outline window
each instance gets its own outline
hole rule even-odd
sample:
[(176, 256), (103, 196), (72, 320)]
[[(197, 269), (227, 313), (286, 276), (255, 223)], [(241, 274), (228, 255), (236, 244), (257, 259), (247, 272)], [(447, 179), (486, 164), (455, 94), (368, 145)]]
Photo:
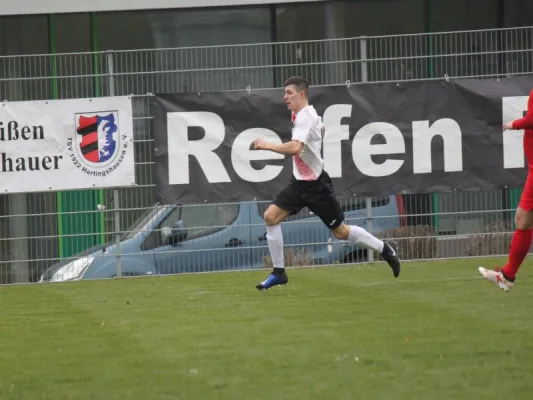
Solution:
[(200, 206), (189, 205), (177, 207), (169, 214), (156, 230), (151, 233), (140, 248), (144, 251), (154, 249), (162, 246), (161, 237), (161, 231), (167, 228), (171, 228), (180, 220), (182, 220), (187, 230), (187, 240), (194, 239), (221, 231), (231, 224), (237, 219), (240, 209), (240, 204), (212, 204), (207, 205), (198, 205)]
[[(330, 48), (330, 43), (324, 42), (309, 42), (307, 43), (283, 43), (275, 45), (275, 64), (280, 65), (275, 72), (277, 87), (281, 85), (286, 78), (293, 75), (304, 75), (312, 85), (344, 83), (346, 74), (343, 68), (337, 75), (337, 68), (334, 64), (322, 65), (316, 63), (341, 60), (342, 56)], [(325, 38), (344, 37), (343, 29), (337, 28), (336, 19), (324, 15), (326, 11), (332, 12), (336, 11), (336, 3), (315, 2), (311, 3), (280, 5), (276, 5), (276, 41), (281, 42), (287, 42), (315, 40), (321, 40)]]
[[(279, 5), (276, 6), (277, 34), (277, 39), (279, 42), (312, 40), (320, 40), (326, 38), (326, 24), (333, 26), (335, 22), (334, 20), (329, 20), (324, 16), (326, 4), (322, 2), (311, 3)], [(342, 31), (338, 35), (334, 30), (331, 32), (333, 37), (340, 37), (344, 36)]]
[[(122, 94), (156, 92), (179, 92), (245, 89), (248, 85), (252, 87), (272, 87), (272, 70), (261, 66), (271, 64), (271, 49), (269, 45), (258, 45), (258, 43), (268, 43), (271, 39), (270, 12), (268, 7), (251, 7), (247, 8), (228, 8), (193, 10), (178, 9), (174, 10), (102, 13), (96, 16), (99, 45), (101, 49), (125, 50), (148, 49), (144, 51), (114, 53), (114, 65), (116, 77), (116, 92)], [(237, 44), (248, 44), (240, 47), (223, 47)], [(213, 46), (206, 48), (193, 48), (197, 46)], [(251, 68), (256, 64), (259, 68)], [(150, 49), (161, 49), (156, 51)]]
[[(439, 234), (465, 234), (477, 232), (489, 232), (502, 223), (502, 213), (494, 211), (504, 209), (502, 191), (500, 190), (485, 190), (483, 191), (473, 191), (461, 192), (439, 193), (435, 194), (435, 201), (434, 205), (438, 208), (433, 211), (443, 215), (437, 215), (438, 227)], [(502, 224), (497, 229), (502, 230)]]
[[(180, 219), (181, 213), (181, 207), (165, 206), (157, 207), (150, 210), (138, 220), (128, 234), (121, 239), (125, 240), (132, 237), (141, 231), (151, 219), (155, 217), (160, 211), (169, 212), (169, 213), (163, 221), (159, 225), (159, 227), (150, 232), (148, 236), (141, 245), (141, 250), (144, 251), (150, 250), (163, 246), (161, 231), (167, 228), (171, 228)], [(166, 208), (168, 207), (172, 208), (169, 210)]]
[[(358, 82), (363, 79), (361, 68), (361, 40), (355, 37), (366, 36), (417, 33), (423, 32), (425, 27), (425, 0), (362, 0), (350, 2), (322, 2), (307, 4), (294, 4), (277, 6), (277, 41), (289, 41), (316, 40), (340, 38), (352, 38), (329, 42), (293, 43), (277, 45), (275, 58), (278, 65), (291, 65), (291, 67), (280, 67), (276, 76), (279, 81), (284, 76), (303, 74), (314, 84), (341, 84), (347, 81)], [(394, 56), (418, 55), (426, 49), (419, 42), (411, 37), (389, 38), (367, 38), (367, 58), (375, 61), (369, 61), (367, 73), (369, 81), (395, 80), (400, 78), (419, 77), (423, 63), (422, 59), (382, 61), (378, 59)]]
[[(338, 200), (341, 205), (342, 210), (346, 212), (364, 209), (366, 208), (366, 197), (355, 197), (353, 198), (339, 198)], [(385, 206), (390, 203), (390, 196), (377, 196), (371, 198), (371, 208)], [(311, 213), (307, 207), (304, 208), (294, 215), (288, 217), (287, 221), (302, 219), (304, 218), (317, 217), (315, 214)], [(262, 202), (258, 204), (258, 210), (259, 214), (263, 219), (264, 213), (269, 206), (271, 202)]]
[[(94, 72), (94, 63), (99, 57), (92, 54), (79, 54), (69, 55), (65, 54), (55, 58), (54, 72), (59, 78), (54, 81), (57, 85), (57, 94), (58, 98), (66, 98), (89, 97), (94, 96), (95, 78), (91, 77)], [(87, 52), (91, 52), (92, 48), (90, 15), (86, 13), (84, 14), (60, 14), (51, 16), (51, 33), (54, 53)]]
[(96, 32), (100, 50), (125, 50), (148, 49), (156, 47), (150, 23), (147, 16), (153, 12), (145, 11), (119, 11), (121, 12), (97, 13), (94, 16), (96, 23)]
[[(430, 29), (434, 32), (443, 32), (432, 36), (432, 53), (436, 56), (432, 59), (434, 70), (434, 76), (442, 77), (446, 74), (453, 77), (488, 75), (496, 74), (500, 71), (498, 54), (480, 54), (484, 52), (494, 52), (498, 50), (499, 38), (497, 32), (449, 32), (461, 30), (489, 29), (498, 27), (498, 7), (497, 0), (432, 0), (429, 18)], [(448, 54), (458, 54), (449, 58)]]
[[(341, 202), (342, 209), (346, 212), (349, 211), (353, 211), (357, 210), (366, 209), (367, 202), (366, 197), (352, 197), (354, 198), (344, 199)], [(384, 206), (388, 205), (390, 202), (390, 196), (378, 196), (376, 197), (371, 197), (371, 206), (372, 208)]]
[[(509, 74), (517, 74), (530, 73), (533, 68), (533, 59), (531, 55), (531, 48), (533, 48), (533, 38), (531, 34), (531, 28), (504, 31), (501, 39), (503, 50), (507, 52), (503, 58), (504, 73)], [(504, 23), (505, 27), (524, 27), (533, 25), (533, 2), (530, 0), (505, 0), (504, 7)]]
[[(48, 17), (43, 15), (18, 16), (0, 17), (0, 80), (0, 93), (3, 99), (14, 101), (40, 100), (51, 98), (49, 43)], [(10, 215), (19, 215), (19, 217), (3, 218), (0, 228), (4, 238), (28, 237), (26, 240), (4, 240), (0, 249), (3, 253), (3, 257), (13, 266), (14, 277), (19, 283), (35, 280), (46, 267), (54, 263), (57, 252), (57, 239), (48, 237), (56, 234), (55, 193), (27, 193), (6, 195), (2, 200), (6, 206), (3, 211)], [(46, 214), (30, 218), (27, 214)], [(7, 264), (0, 264), (5, 273)]]
[(182, 212), (183, 208), (182, 207), (178, 207), (174, 209), (174, 210), (160, 225), (159, 229), (161, 230), (168, 229), (172, 229), (175, 225), (182, 217)]
[(154, 207), (150, 208), (139, 217), (131, 226), (127, 226), (123, 227), (124, 232), (121, 237), (121, 241), (125, 241), (131, 239), (136, 235), (142, 232), (145, 226), (155, 217), (160, 213), (163, 208), (161, 207)]
[[(409, 79), (422, 79), (427, 78), (427, 71), (426, 60), (420, 57), (427, 53), (425, 42), (419, 34), (425, 31), (425, 0), (364, 0), (344, 4), (344, 15), (345, 34), (349, 37), (416, 34), (411, 36), (381, 37), (370, 37), (366, 39), (366, 47), (368, 63), (366, 65), (366, 73), (368, 81), (372, 82), (404, 80)], [(357, 54), (363, 55), (357, 48)], [(354, 80), (359, 80), (355, 74)], [(390, 60), (388, 58), (398, 58)]]
[[(302, 208), (297, 214), (288, 216), (286, 220), (286, 221), (290, 221), (295, 220), (312, 217), (316, 216), (310, 212), (308, 208)], [(258, 212), (261, 218), (264, 218), (264, 214), (266, 210), (267, 210), (271, 203), (269, 202), (261, 202), (257, 204), (257, 206)]]
[(0, 17), (0, 55), (17, 55), (40, 54), (45, 54), (49, 52), (48, 37), (48, 21), (47, 16), (41, 15), (31, 16), (14, 16)]
[(431, 0), (431, 11), (429, 24), (433, 32), (440, 32), (460, 30), (493, 29), (498, 27), (498, 0)]
[(347, 37), (366, 36), (416, 34), (424, 32), (425, 28), (425, 6), (426, 0), (362, 0), (360, 1), (346, 2), (342, 5), (342, 10), (341, 14), (345, 28), (345, 32)]
[(341, 1), (280, 5), (276, 7), (277, 23), (277, 37), (279, 41), (321, 40), (325, 38), (339, 38), (365, 36), (406, 34), (423, 32), (425, 27), (425, 0), (360, 0), (358, 1)]
[[(91, 37), (91, 21), (89, 13), (81, 13), (79, 14), (61, 14), (53, 15), (53, 34), (56, 53), (77, 52), (89, 52), (92, 50)], [(76, 35), (72, 35), (74, 31)]]
[(0, 78), (9, 79), (5, 81), (0, 81), (0, 91), (3, 97), (11, 101), (39, 100), (50, 98), (51, 92), (50, 77), (49, 47), (48, 28), (48, 16), (11, 16), (9, 17), (0, 17), (0, 56), (13, 55), (24, 55), (20, 57), (0, 58)]
[(530, 0), (505, 0), (504, 5), (504, 23), (505, 27), (520, 27), (529, 26), (533, 25), (533, 2)]
[(187, 240), (193, 239), (220, 231), (234, 222), (238, 216), (241, 205), (237, 204), (219, 204), (192, 206), (182, 206), (182, 219), (188, 231)]

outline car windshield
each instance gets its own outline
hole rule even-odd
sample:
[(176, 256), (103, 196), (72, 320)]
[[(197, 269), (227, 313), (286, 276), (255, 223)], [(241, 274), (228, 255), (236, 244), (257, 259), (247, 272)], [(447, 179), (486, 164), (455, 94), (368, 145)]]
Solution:
[(157, 205), (150, 209), (145, 212), (128, 230), (129, 231), (124, 232), (121, 238), (121, 241), (127, 240), (132, 238), (140, 232), (141, 232), (148, 222), (153, 218), (165, 207), (161, 205)]

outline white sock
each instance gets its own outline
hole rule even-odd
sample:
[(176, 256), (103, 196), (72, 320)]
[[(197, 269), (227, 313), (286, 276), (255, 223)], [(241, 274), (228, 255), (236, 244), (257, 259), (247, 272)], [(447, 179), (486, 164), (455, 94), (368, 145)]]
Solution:
[(268, 245), (270, 250), (271, 257), (274, 267), (282, 269), (286, 267), (284, 265), (283, 242), (283, 237), (282, 233), (281, 224), (273, 226), (267, 226), (267, 233), (266, 237), (268, 241)]
[(384, 242), (372, 235), (364, 229), (358, 226), (350, 226), (350, 233), (348, 239), (358, 245), (362, 247), (369, 248), (379, 252), (381, 254), (383, 251), (384, 246)]

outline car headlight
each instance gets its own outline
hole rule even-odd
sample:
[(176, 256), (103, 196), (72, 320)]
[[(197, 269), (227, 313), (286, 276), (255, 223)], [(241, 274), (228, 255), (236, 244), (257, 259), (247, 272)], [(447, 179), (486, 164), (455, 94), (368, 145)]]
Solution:
[(80, 279), (83, 274), (89, 265), (93, 262), (94, 258), (92, 255), (87, 257), (81, 258), (71, 262), (63, 266), (56, 271), (52, 277), (50, 281), (55, 282)]

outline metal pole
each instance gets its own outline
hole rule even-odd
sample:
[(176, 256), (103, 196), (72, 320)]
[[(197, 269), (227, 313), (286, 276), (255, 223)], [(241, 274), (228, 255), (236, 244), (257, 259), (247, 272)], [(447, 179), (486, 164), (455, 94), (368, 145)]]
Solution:
[[(368, 60), (367, 47), (367, 38), (363, 36), (360, 40), (360, 48), (361, 70), (361, 80), (364, 84), (368, 82), (368, 65), (367, 58)], [(365, 198), (367, 226), (368, 232), (372, 234), (372, 200), (370, 196)], [(367, 251), (367, 258), (369, 262), (374, 262), (374, 254), (373, 250), (369, 249)]]
[(121, 239), (120, 228), (120, 212), (119, 195), (119, 191), (116, 187), (113, 192), (114, 203), (115, 215), (115, 232), (116, 254), (116, 276), (121, 278), (121, 256), (120, 252), (121, 248), (121, 244), (120, 237)]
[[(28, 196), (24, 193), (20, 194), (11, 194), (9, 197), (9, 215), (11, 215), (9, 221), (10, 235), (14, 240), (7, 241), (11, 251), (12, 267), (14, 271), (14, 281), (17, 283), (28, 283), (30, 280), (30, 261), (26, 261), (30, 259), (30, 235), (28, 222), (31, 219), (26, 216), (29, 210), (28, 205)], [(12, 283), (11, 281), (0, 283)]]
[[(372, 215), (372, 198), (370, 197), (366, 197), (365, 200), (366, 209), (367, 229), (370, 234), (372, 234), (373, 229), (372, 224), (373, 226)], [(374, 260), (374, 253), (372, 249), (367, 249), (367, 258), (369, 262), (373, 262)]]
[(113, 53), (112, 51), (108, 51), (107, 54), (108, 73), (109, 79), (109, 96), (113, 96), (115, 95), (114, 84), (114, 70)]
[(365, 83), (368, 82), (368, 65), (367, 58), (368, 60), (367, 49), (367, 38), (363, 36), (360, 40), (360, 54), (361, 64), (360, 62), (361, 68), (361, 82)]
[(325, 39), (331, 39), (325, 42), (327, 47), (326, 52), (328, 58), (331, 57), (331, 64), (326, 64), (323, 68), (323, 83), (331, 83), (336, 82), (334, 70), (338, 67), (332, 62), (336, 62), (338, 55), (336, 50), (337, 41), (335, 41), (336, 35), (336, 28), (337, 21), (335, 17), (335, 11), (332, 3), (324, 3)]
[[(120, 202), (119, 189), (114, 187), (113, 192), (114, 211), (115, 239), (115, 243), (116, 247), (115, 251), (116, 257), (116, 276), (121, 278), (121, 244), (120, 237), (121, 239), (120, 218)], [(109, 81), (109, 96), (115, 96), (114, 69), (113, 56), (113, 52), (107, 52), (107, 61)]]

